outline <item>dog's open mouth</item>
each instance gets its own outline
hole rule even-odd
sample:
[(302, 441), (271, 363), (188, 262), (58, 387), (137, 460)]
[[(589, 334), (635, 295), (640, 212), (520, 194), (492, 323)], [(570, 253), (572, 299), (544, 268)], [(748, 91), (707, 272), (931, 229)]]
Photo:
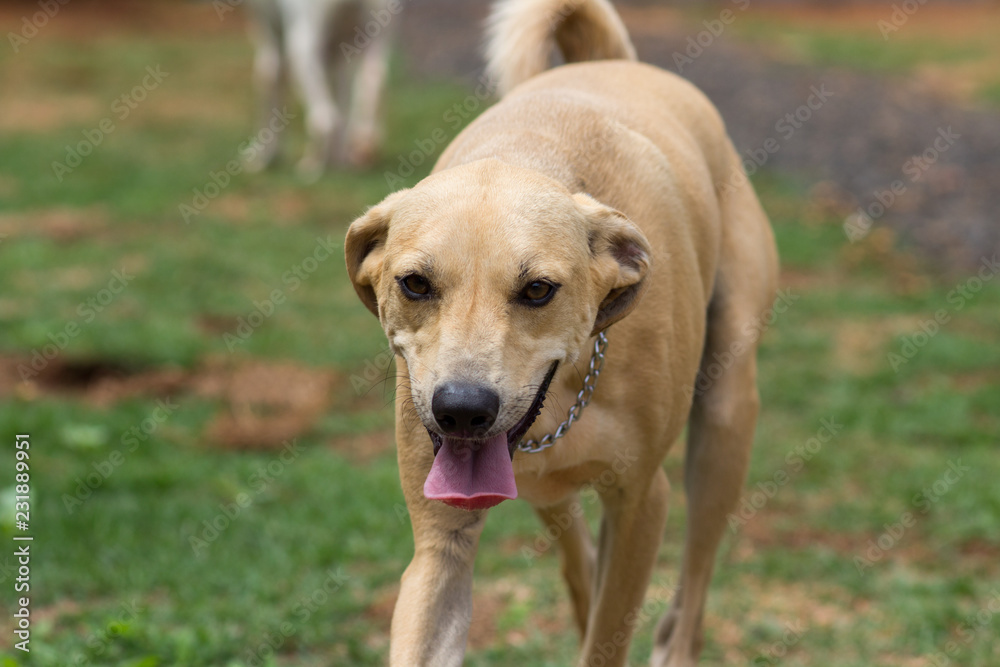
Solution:
[(486, 439), (471, 439), (443, 436), (428, 429), (435, 453), (434, 461), (424, 485), (424, 495), (429, 499), (439, 500), (451, 506), (471, 511), (493, 507), (504, 500), (517, 498), (512, 461), (518, 443), (540, 414), (549, 385), (557, 369), (558, 362), (554, 362), (524, 416), (508, 431)]

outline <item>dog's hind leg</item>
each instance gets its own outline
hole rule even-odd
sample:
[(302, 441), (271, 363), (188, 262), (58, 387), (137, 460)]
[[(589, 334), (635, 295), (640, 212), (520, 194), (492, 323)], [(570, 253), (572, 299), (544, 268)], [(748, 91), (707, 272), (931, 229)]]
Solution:
[(549, 533), (554, 534), (559, 547), (562, 573), (569, 590), (574, 611), (574, 616), (582, 639), (585, 634), (591, 601), (596, 556), (596, 552), (578, 494), (573, 495), (554, 506), (534, 509), (546, 527), (545, 538), (550, 540)]
[(689, 419), (685, 469), (685, 485), (688, 502), (686, 535), (680, 585), (672, 605), (657, 627), (651, 664), (655, 667), (693, 667), (701, 650), (704, 607), (716, 554), (727, 523), (727, 516), (737, 505), (746, 476), (759, 404), (756, 382), (756, 351), (761, 313), (772, 303), (776, 278), (776, 254), (768, 223), (748, 184), (723, 202), (724, 227), (719, 270), (708, 314), (706, 341)]
[[(695, 665), (702, 646), (702, 623), (705, 601), (717, 550), (726, 525), (726, 516), (736, 505), (745, 480), (758, 406), (757, 394), (754, 382), (755, 368), (753, 348), (726, 370), (702, 395), (696, 395), (690, 414), (685, 470), (685, 485), (688, 502), (686, 535), (680, 585), (671, 608), (663, 618), (656, 631), (652, 667), (689, 667)], [(727, 351), (733, 338), (727, 335), (719, 336), (719, 331), (740, 326), (738, 322), (718, 323), (712, 324), (699, 378), (708, 378), (706, 366), (715, 363), (713, 353)]]

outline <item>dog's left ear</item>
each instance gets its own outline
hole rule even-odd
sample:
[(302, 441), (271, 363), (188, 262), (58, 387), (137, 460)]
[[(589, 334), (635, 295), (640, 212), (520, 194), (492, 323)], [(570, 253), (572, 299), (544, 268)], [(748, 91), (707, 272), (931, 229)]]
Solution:
[(356, 292), (363, 303), (372, 313), (379, 317), (377, 298), (377, 292), (383, 264), (385, 245), (394, 206), (407, 190), (401, 190), (390, 195), (351, 224), (348, 230), (345, 242), (345, 258), (349, 277)]
[(595, 335), (626, 316), (636, 305), (646, 286), (646, 278), (650, 269), (651, 247), (643, 232), (622, 213), (597, 201), (588, 195), (580, 193), (572, 196), (589, 223), (588, 240), (592, 261), (591, 275), (595, 290), (601, 299), (591, 335)]

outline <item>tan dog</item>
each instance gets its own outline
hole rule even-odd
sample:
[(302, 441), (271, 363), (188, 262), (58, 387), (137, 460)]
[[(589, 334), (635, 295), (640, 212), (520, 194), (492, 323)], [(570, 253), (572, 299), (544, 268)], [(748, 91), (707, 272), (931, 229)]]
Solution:
[[(345, 241), (348, 272), (361, 301), (380, 319), (398, 363), (396, 411), (399, 470), (414, 533), (415, 553), (404, 577), (392, 622), (391, 663), (400, 667), (461, 665), (470, 621), (473, 563), (488, 507), (515, 495), (528, 500), (559, 537), (562, 563), (583, 640), (579, 665), (623, 665), (662, 537), (670, 488), (660, 463), (687, 423), (689, 427), (685, 476), (688, 499), (688, 526), (679, 591), (657, 630), (653, 666), (695, 665), (700, 648), (702, 617), (717, 546), (744, 482), (758, 408), (755, 380), (758, 319), (774, 298), (777, 256), (768, 222), (749, 183), (724, 188), (740, 165), (717, 111), (692, 85), (673, 75), (637, 62), (622, 24), (606, 0), (509, 0), (494, 11), (489, 63), (507, 95), (453, 140), (429, 177), (410, 190), (396, 192), (352, 224)], [(517, 451), (519, 440), (554, 433), (583, 386), (599, 332), (607, 331), (608, 347), (599, 385), (567, 436), (540, 452)], [(580, 488), (595, 479), (605, 512), (596, 549), (574, 503)], [(620, 60), (566, 65), (542, 74), (555, 42), (568, 62), (606, 57)]]

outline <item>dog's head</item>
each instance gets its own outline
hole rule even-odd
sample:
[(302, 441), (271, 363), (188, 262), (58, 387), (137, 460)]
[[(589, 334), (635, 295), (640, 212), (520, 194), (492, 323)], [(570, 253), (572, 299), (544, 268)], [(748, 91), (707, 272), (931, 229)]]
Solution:
[(560, 184), (536, 172), (488, 159), (438, 172), (411, 189), (394, 193), (352, 224), (345, 239), (348, 274), (362, 302), (379, 318), (393, 351), (407, 362), (413, 407), (429, 433), (435, 450), (435, 462), (425, 486), (425, 495), (468, 509), (488, 507), (516, 495), (511, 462), (516, 445), (538, 415), (548, 385), (560, 362), (573, 362), (587, 339), (628, 314), (636, 304), (648, 272), (651, 250), (642, 232), (622, 214), (584, 194), (572, 194)]

